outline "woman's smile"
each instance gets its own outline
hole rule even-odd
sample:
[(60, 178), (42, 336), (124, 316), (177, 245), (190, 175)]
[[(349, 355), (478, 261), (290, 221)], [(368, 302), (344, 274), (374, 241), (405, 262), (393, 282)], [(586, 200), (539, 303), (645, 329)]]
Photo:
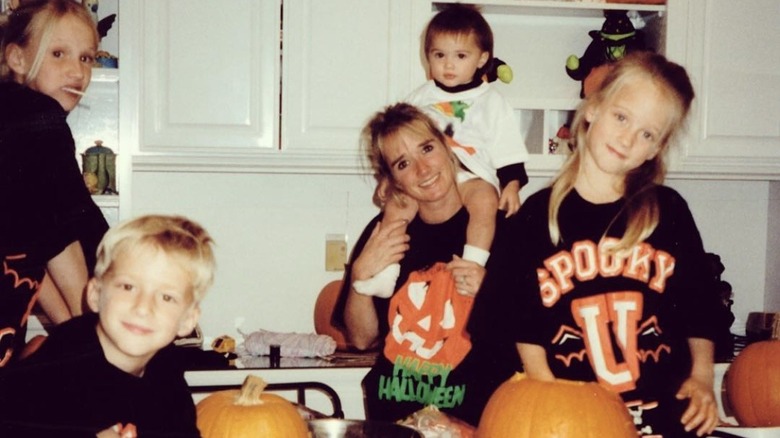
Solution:
[(440, 175), (438, 173), (423, 181), (418, 185), (421, 187), (428, 187), (436, 183)]

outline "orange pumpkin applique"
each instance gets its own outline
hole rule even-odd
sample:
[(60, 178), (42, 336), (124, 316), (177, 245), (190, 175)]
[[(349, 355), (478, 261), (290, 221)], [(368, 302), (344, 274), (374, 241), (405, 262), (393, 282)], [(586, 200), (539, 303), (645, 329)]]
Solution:
[(459, 294), (456, 290), (454, 279), (444, 263), (438, 263), (426, 271), (417, 271), (410, 274), (406, 282), (391, 299), (388, 312), (388, 320), (391, 326), (385, 342), (384, 355), (390, 362), (395, 362), (398, 356), (419, 358), (427, 361), (457, 366), (471, 349), (470, 337), (464, 328), (473, 305), (474, 298)]

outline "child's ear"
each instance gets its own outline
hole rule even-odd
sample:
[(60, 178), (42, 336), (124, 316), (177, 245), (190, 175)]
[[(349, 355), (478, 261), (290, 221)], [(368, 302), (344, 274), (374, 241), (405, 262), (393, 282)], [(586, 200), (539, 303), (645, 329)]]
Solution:
[(87, 286), (87, 290), (86, 299), (88, 306), (92, 311), (97, 313), (99, 309), (99, 303), (100, 293), (99, 289), (100, 287), (98, 279), (93, 278), (89, 280)]
[(489, 52), (482, 52), (478, 65), (478, 68), (482, 68), (486, 64), (490, 57), (490, 56)]
[(9, 68), (14, 72), (15, 76), (24, 76), (29, 72), (29, 67), (27, 64), (23, 48), (16, 44), (9, 44), (5, 54)]
[(587, 103), (585, 109), (585, 119), (588, 123), (592, 123), (596, 118), (598, 114), (598, 110), (597, 106), (592, 103)]
[(180, 338), (181, 337), (188, 335), (193, 331), (199, 319), (200, 313), (200, 308), (198, 304), (194, 304), (187, 312), (180, 324), (177, 334)]

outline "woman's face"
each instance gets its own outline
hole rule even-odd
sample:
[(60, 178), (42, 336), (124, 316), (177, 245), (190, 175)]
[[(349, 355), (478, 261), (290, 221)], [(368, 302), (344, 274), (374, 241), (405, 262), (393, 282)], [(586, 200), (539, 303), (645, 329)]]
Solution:
[(395, 136), (387, 140), (382, 148), (383, 156), (389, 167), (396, 187), (408, 196), (417, 201), (420, 205), (442, 201), (458, 200), (454, 164), (449, 149), (434, 136), (423, 136), (414, 131), (408, 129), (399, 131)]
[[(72, 111), (81, 99), (80, 94), (65, 89), (70, 89), (83, 93), (90, 83), (96, 47), (93, 30), (79, 18), (66, 14), (54, 27), (49, 44), (45, 51), (40, 69), (35, 77), (28, 83), (29, 87), (53, 98), (59, 102), (65, 111)], [(17, 82), (23, 83), (29, 73), (35, 59), (40, 41), (36, 39), (23, 48), (14, 46), (18, 56), (17, 62), (12, 64)]]

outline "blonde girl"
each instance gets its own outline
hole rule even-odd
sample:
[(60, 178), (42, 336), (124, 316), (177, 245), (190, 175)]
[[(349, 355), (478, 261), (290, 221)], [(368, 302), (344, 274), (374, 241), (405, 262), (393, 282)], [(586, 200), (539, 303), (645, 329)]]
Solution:
[(703, 436), (712, 431), (718, 422), (713, 386), (713, 341), (715, 332), (710, 315), (717, 311), (717, 296), (713, 292), (701, 238), (685, 201), (675, 190), (662, 185), (665, 173), (664, 155), (684, 124), (695, 93), (684, 69), (655, 53), (636, 53), (619, 62), (598, 91), (581, 103), (574, 120), (575, 149), (550, 187), (530, 196), (520, 211), (518, 225), (522, 246), (515, 270), (508, 270), (507, 285), (516, 284), (506, 301), (514, 300), (519, 314), (514, 335), (527, 375), (544, 380), (559, 378), (595, 381), (620, 394), (630, 409), (641, 436)]
[[(2, 365), (14, 358), (14, 352), (24, 342), (27, 317), (38, 298), (53, 322), (58, 323), (82, 312), (83, 291), (88, 279), (88, 269), (93, 266), (97, 244), (108, 227), (105, 220), (86, 189), (75, 155), (74, 141), (66, 120), (67, 115), (79, 102), (89, 84), (98, 38), (93, 21), (83, 6), (71, 0), (24, 1), (0, 28), (0, 195), (3, 214), (0, 220), (0, 258), (13, 273), (0, 277), (0, 309), (0, 327), (5, 335)], [(14, 281), (15, 276), (29, 281)]]

